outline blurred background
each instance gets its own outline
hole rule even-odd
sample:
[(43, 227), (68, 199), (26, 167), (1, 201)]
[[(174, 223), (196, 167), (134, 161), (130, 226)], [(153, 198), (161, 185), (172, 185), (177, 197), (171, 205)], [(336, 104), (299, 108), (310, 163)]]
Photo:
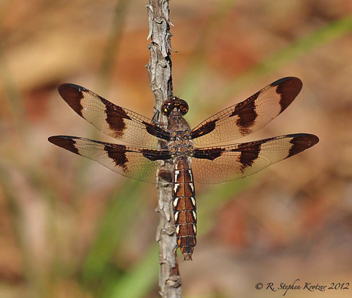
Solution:
[[(329, 286), (333, 283), (350, 283), (348, 290), (328, 290), (324, 292), (303, 290), (288, 291), (289, 297), (351, 297), (352, 289), (352, 42), (352, 4), (351, 0), (227, 1), (214, 0), (192, 1), (180, 0), (170, 2), (172, 27), (173, 65), (174, 93), (188, 101), (190, 109), (187, 119), (192, 127), (219, 110), (243, 100), (277, 79), (288, 76), (298, 76), (305, 86), (297, 99), (284, 113), (260, 131), (242, 140), (246, 141), (292, 133), (315, 133), (321, 141), (313, 148), (250, 177), (231, 183), (207, 186), (196, 184), (199, 215), (199, 238), (192, 263), (180, 261), (184, 297), (281, 297), (284, 291), (255, 290), (256, 283), (293, 284), (304, 286), (305, 282)], [(129, 180), (114, 173), (95, 162), (77, 156), (50, 144), (46, 139), (52, 135), (63, 134), (86, 137), (112, 142), (77, 115), (60, 97), (57, 91), (58, 84), (70, 82), (84, 86), (115, 103), (152, 118), (154, 100), (145, 66), (149, 61), (146, 1), (116, 0), (87, 1), (1, 0), (0, 7), (0, 289), (0, 298), (36, 297), (158, 297), (158, 254), (155, 239), (158, 216), (155, 210), (157, 203), (155, 186)]]

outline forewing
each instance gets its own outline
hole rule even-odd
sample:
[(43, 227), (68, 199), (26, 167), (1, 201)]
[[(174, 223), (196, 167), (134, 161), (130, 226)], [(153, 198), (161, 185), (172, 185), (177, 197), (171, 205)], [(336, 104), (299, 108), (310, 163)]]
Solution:
[(195, 150), (192, 161), (194, 177), (195, 181), (202, 183), (220, 183), (239, 179), (255, 173), (271, 165), (301, 152), (315, 145), (319, 140), (317, 136), (309, 134), (293, 134), (291, 135), (281, 136), (257, 141), (239, 144), (209, 148), (199, 148)]
[(62, 97), (76, 113), (96, 127), (100, 131), (125, 143), (143, 147), (156, 148), (158, 139), (156, 138), (169, 139), (169, 133), (154, 124), (147, 118), (130, 110), (123, 108), (112, 103), (91, 91), (83, 87), (72, 84), (63, 84), (59, 86), (59, 92)]
[(50, 142), (69, 151), (96, 161), (108, 168), (124, 176), (145, 182), (154, 183), (156, 179), (157, 160), (165, 160), (171, 158), (169, 152), (165, 150), (154, 150), (139, 148), (129, 147), (122, 145), (100, 142), (83, 138), (68, 136), (54, 136), (49, 138)]
[(235, 140), (260, 129), (281, 113), (288, 107), (298, 94), (302, 87), (302, 83), (300, 79), (293, 77), (287, 77), (276, 81), (267, 86), (244, 101), (221, 111), (205, 120), (192, 130), (192, 137), (196, 145), (205, 146)]

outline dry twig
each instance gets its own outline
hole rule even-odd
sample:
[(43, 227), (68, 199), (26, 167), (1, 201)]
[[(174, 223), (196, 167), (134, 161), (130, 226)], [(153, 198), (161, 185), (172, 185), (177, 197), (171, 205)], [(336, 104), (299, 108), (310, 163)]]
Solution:
[[(148, 37), (152, 42), (149, 44), (150, 58), (147, 68), (149, 73), (151, 88), (155, 96), (155, 115), (154, 120), (165, 127), (167, 124), (167, 120), (161, 113), (161, 107), (164, 101), (172, 96), (173, 91), (172, 80), (172, 70), (171, 53), (172, 49), (170, 43), (171, 36), (170, 29), (171, 23), (169, 19), (169, 0), (149, 0), (147, 7), (149, 18), (149, 33)], [(160, 264), (159, 283), (161, 296), (167, 298), (172, 297), (176, 298), (181, 296), (181, 280), (178, 267), (176, 252), (176, 241), (174, 225), (172, 217), (171, 192), (171, 185), (161, 181), (158, 184), (158, 206), (157, 210), (160, 216), (157, 236), (157, 240), (159, 244), (159, 260)], [(167, 170), (171, 170), (171, 164), (166, 164), (162, 167)], [(166, 144), (160, 143), (160, 148)]]

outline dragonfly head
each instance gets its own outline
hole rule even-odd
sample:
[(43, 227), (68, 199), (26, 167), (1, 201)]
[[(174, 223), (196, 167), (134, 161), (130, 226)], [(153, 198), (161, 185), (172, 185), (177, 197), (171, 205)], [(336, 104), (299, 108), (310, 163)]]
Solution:
[(174, 96), (172, 96), (172, 97), (165, 101), (162, 107), (162, 111), (163, 115), (168, 116), (169, 116), (172, 111), (176, 110), (176, 112), (179, 112), (182, 116), (188, 113), (189, 107), (186, 101), (181, 99)]

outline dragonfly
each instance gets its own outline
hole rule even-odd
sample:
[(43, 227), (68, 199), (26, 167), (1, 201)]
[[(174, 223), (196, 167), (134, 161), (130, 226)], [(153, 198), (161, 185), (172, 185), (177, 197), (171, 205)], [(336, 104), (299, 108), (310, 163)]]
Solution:
[[(172, 216), (175, 226), (177, 245), (186, 260), (191, 260), (197, 241), (197, 221), (195, 187), (194, 182), (213, 184), (236, 180), (253, 174), (273, 164), (297, 154), (317, 144), (319, 139), (316, 135), (304, 133), (291, 134), (242, 143), (230, 143), (233, 141), (256, 131), (263, 127), (280, 114), (290, 105), (302, 89), (302, 81), (295, 77), (285, 77), (270, 84), (242, 102), (233, 105), (211, 116), (192, 129), (184, 117), (189, 109), (187, 102), (175, 96), (170, 97), (163, 103), (161, 112), (167, 119), (167, 126), (156, 122), (133, 111), (114, 104), (84, 87), (68, 83), (60, 85), (58, 89), (60, 95), (75, 112), (102, 132), (109, 136), (118, 140), (119, 144), (103, 142), (80, 137), (60, 135), (48, 137), (49, 142), (81, 156), (94, 160), (115, 172), (127, 177), (150, 183), (164, 180), (172, 185)], [(171, 163), (171, 170), (160, 170), (159, 164)]]

